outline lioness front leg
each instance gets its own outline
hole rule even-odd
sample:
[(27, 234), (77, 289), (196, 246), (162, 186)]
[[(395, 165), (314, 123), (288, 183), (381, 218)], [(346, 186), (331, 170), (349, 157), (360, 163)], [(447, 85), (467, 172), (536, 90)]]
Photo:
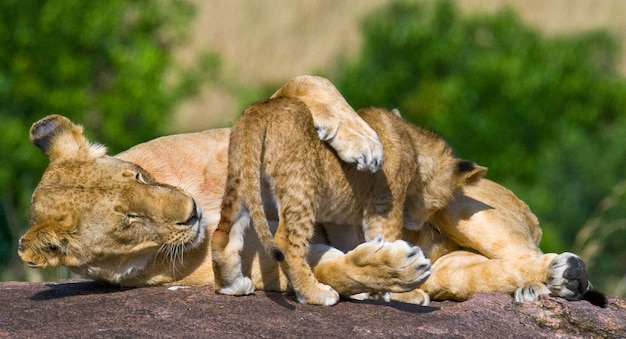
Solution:
[(548, 268), (557, 254), (546, 254), (538, 256), (530, 256), (521, 258), (501, 259), (490, 259), (479, 254), (460, 250), (445, 255), (435, 261), (433, 265), (433, 275), (421, 286), (433, 300), (467, 300), (471, 295), (481, 292), (503, 292), (514, 293), (519, 287), (526, 286), (532, 283), (545, 281)]
[[(312, 251), (310, 258), (315, 276), (320, 282), (330, 285), (342, 295), (347, 297), (362, 293), (407, 292), (415, 289), (425, 282), (431, 273), (430, 260), (426, 258), (424, 254), (419, 247), (409, 245), (406, 241), (385, 242), (381, 236), (371, 241), (361, 244), (345, 255), (337, 250)], [(424, 298), (421, 302), (415, 302), (424, 305), (428, 304), (428, 298)]]
[(357, 163), (358, 170), (368, 170), (374, 172), (380, 169), (383, 164), (383, 148), (377, 134), (356, 112), (346, 101), (333, 84), (325, 78), (314, 76), (304, 75), (292, 79), (280, 88), (271, 98), (284, 97), (297, 98), (306, 104), (310, 111), (320, 139), (327, 142), (337, 153), (342, 160), (348, 163)]

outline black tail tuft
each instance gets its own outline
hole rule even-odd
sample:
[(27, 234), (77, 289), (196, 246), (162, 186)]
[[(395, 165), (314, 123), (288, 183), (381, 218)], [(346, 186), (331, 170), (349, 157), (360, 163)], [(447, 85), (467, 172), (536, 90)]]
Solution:
[(605, 309), (608, 304), (608, 300), (606, 296), (601, 292), (597, 290), (593, 289), (592, 289), (588, 291), (583, 295), (582, 299), (587, 301), (594, 305)]
[(272, 251), (272, 256), (276, 261), (281, 262), (285, 260), (285, 258), (283, 253), (280, 249), (276, 248), (275, 247)]

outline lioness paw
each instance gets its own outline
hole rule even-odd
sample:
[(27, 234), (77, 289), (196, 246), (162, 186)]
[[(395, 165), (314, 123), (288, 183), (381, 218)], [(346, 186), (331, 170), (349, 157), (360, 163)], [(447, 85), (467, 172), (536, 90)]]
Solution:
[(564, 298), (570, 300), (577, 300), (582, 298), (585, 293), (589, 290), (590, 286), (586, 269), (584, 263), (580, 257), (572, 253), (564, 252), (553, 259), (548, 268), (546, 275), (546, 283), (535, 282), (519, 288), (515, 291), (514, 295), (516, 302), (537, 301), (541, 295), (550, 295)]
[(546, 287), (550, 290), (551, 294), (557, 296), (572, 300), (580, 299), (589, 288), (588, 276), (584, 262), (580, 257), (572, 253), (564, 252), (556, 257), (550, 264), (546, 277)]
[(364, 284), (368, 285), (372, 292), (408, 292), (418, 287), (431, 275), (431, 264), (419, 247), (409, 245), (406, 241), (385, 242), (381, 236), (373, 240), (362, 244), (346, 254), (346, 259), (359, 268), (355, 273)]
[(430, 303), (430, 298), (426, 292), (420, 289), (416, 289), (408, 292), (398, 293), (392, 293), (388, 292), (382, 293), (362, 293), (355, 295), (350, 296), (351, 299), (360, 300), (384, 300), (385, 302), (396, 301), (413, 304), (417, 305), (426, 306)]
[(217, 290), (217, 293), (228, 295), (234, 295), (239, 296), (252, 294), (254, 291), (254, 287), (252, 282), (250, 278), (246, 277), (237, 278), (233, 283), (226, 286), (224, 286)]
[(336, 304), (339, 300), (340, 297), (338, 292), (336, 292), (333, 288), (329, 286), (324, 284), (318, 283), (314, 288), (302, 293), (296, 292), (297, 299), (300, 303), (304, 304), (308, 304), (326, 306), (330, 306)]
[(414, 304), (423, 306), (427, 306), (430, 302), (430, 298), (426, 292), (418, 288), (414, 290), (409, 292), (399, 293), (391, 293), (390, 298), (395, 301), (397, 301)]

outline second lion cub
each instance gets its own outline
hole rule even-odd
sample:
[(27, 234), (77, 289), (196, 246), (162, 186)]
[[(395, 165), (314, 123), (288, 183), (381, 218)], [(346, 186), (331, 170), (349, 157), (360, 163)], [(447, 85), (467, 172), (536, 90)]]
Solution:
[[(243, 246), (243, 233), (249, 226), (251, 219), (260, 240), (270, 255), (278, 261), (302, 303), (333, 305), (340, 299), (336, 291), (316, 280), (307, 261), (308, 246), (316, 224), (361, 225), (365, 241), (369, 241), (382, 235), (387, 242), (402, 239), (402, 228), (417, 229), (451, 200), (455, 189), (485, 175), (486, 169), (469, 162), (457, 159), (445, 141), (437, 135), (410, 124), (393, 112), (374, 108), (362, 110), (358, 113), (377, 133), (383, 145), (384, 163), (381, 170), (375, 173), (357, 170), (355, 165), (342, 162), (335, 152), (318, 138), (307, 106), (296, 98), (279, 97), (254, 104), (247, 108), (231, 130), (227, 186), (222, 205), (221, 219), (212, 239), (212, 256), (218, 293), (237, 295), (253, 293), (251, 280), (243, 276), (240, 253)], [(274, 239), (268, 226), (261, 187), (269, 187), (277, 209), (279, 222)], [(413, 287), (418, 287), (430, 275), (430, 262), (417, 247), (413, 254), (416, 260), (421, 260), (423, 273)]]

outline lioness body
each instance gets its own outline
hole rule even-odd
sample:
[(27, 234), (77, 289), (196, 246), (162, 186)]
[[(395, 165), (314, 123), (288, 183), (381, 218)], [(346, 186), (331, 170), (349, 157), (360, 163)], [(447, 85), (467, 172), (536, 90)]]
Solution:
[[(455, 158), (450, 147), (438, 136), (408, 123), (397, 114), (374, 108), (359, 111), (360, 116), (376, 131), (383, 145), (385, 160), (382, 169), (375, 173), (359, 171), (353, 165), (342, 162), (333, 150), (319, 140), (314, 131), (313, 122), (309, 114), (301, 114), (309, 109), (299, 99), (279, 97), (251, 105), (238, 120), (231, 132), (227, 189), (223, 202), (222, 219), (213, 238), (213, 252), (219, 292), (238, 295), (252, 293), (252, 284), (242, 275), (239, 253), (243, 244), (237, 240), (250, 224), (250, 216), (261, 241), (269, 252), (273, 250), (285, 261), (280, 265), (289, 277), (302, 302), (327, 305), (338, 301), (338, 295), (313, 277), (306, 261), (309, 241), (313, 237), (315, 224), (337, 224), (361, 226), (362, 232), (357, 231), (366, 242), (380, 236), (389, 241), (401, 240), (403, 227), (418, 230), (437, 211), (445, 207), (452, 198), (454, 190), (468, 180), (475, 181), (484, 175), (485, 169)], [(261, 184), (264, 180), (270, 188), (279, 212), (279, 224), (276, 233), (277, 250), (267, 223), (261, 197)], [(429, 262), (420, 251), (415, 254), (415, 260), (421, 261), (423, 281), (429, 274)]]
[[(33, 194), (30, 228), (19, 241), (20, 257), (31, 266), (64, 265), (87, 277), (128, 286), (140, 286), (169, 284), (214, 285), (209, 243), (219, 217), (227, 170), (229, 129), (163, 137), (134, 147), (115, 157), (104, 156), (104, 150), (89, 145), (80, 128), (59, 117), (50, 117), (34, 125), (32, 139), (50, 158), (51, 163)], [(422, 287), (433, 298), (463, 300), (478, 292), (518, 292), (517, 300), (531, 300), (544, 292), (576, 299), (585, 291), (587, 284), (586, 272), (580, 261), (568, 254), (542, 254), (537, 245), (540, 232), (536, 219), (525, 205), (508, 190), (486, 179), (481, 179), (473, 185), (456, 192), (453, 200), (418, 231), (406, 232), (405, 239), (421, 246), (433, 263), (433, 273)], [(335, 226), (326, 233), (326, 239), (311, 246), (310, 261), (316, 278), (344, 295), (381, 291), (402, 292), (410, 289), (415, 267), (409, 267), (405, 257), (413, 250), (402, 243), (360, 243), (354, 228)], [(358, 163), (360, 167), (376, 169), (381, 156), (373, 130), (363, 130), (363, 123), (329, 83), (304, 77), (287, 83), (278, 93), (299, 98), (310, 108), (320, 137), (330, 143), (345, 161)], [(254, 234), (247, 234), (242, 254), (244, 275), (251, 276), (255, 289), (289, 291), (287, 280), (275, 261), (266, 255)], [(134, 224), (131, 208), (157, 214), (154, 218)], [(165, 201), (180, 201), (167, 210), (148, 194), (153, 188), (159, 191)], [(55, 135), (47, 135), (34, 126), (48, 127)], [(345, 254), (329, 246), (334, 244), (346, 251), (359, 246)], [(194, 213), (206, 230), (195, 226)], [(199, 219), (193, 201), (202, 209)], [(173, 215), (158, 217), (165, 210)]]

